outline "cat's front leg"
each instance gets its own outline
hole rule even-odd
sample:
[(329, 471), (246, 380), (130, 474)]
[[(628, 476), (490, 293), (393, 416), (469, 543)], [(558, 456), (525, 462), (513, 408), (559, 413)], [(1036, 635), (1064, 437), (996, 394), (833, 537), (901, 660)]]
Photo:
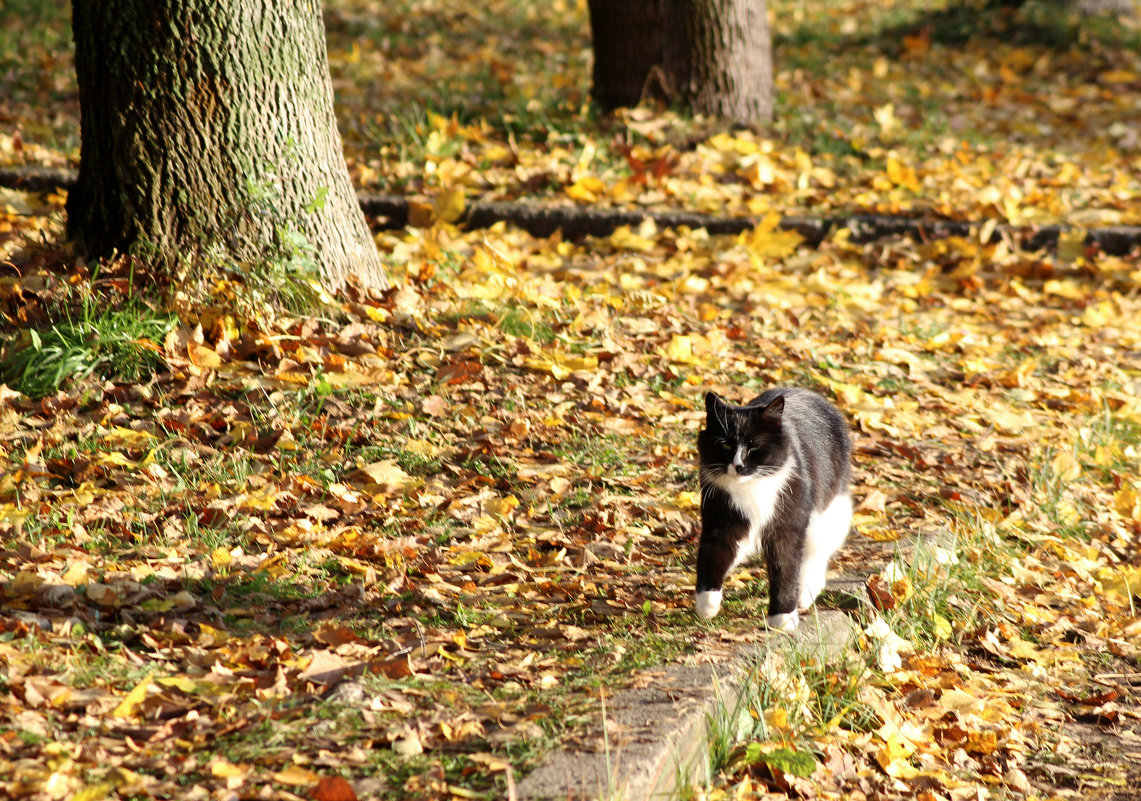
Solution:
[(712, 618), (719, 612), (722, 600), (724, 582), (737, 557), (741, 535), (740, 527), (719, 526), (707, 528), (703, 526), (697, 557), (696, 610), (699, 617), (706, 619)]
[(764, 540), (764, 553), (767, 565), (770, 588), (769, 611), (766, 621), (770, 628), (791, 631), (798, 627), (799, 619), (797, 608), (800, 597), (801, 567), (804, 540), (803, 533), (789, 530), (772, 531)]

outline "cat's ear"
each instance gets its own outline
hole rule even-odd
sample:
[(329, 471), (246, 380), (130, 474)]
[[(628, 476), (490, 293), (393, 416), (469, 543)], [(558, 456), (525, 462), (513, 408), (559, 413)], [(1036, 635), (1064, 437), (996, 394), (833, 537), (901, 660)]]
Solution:
[(775, 425), (780, 425), (785, 405), (785, 400), (783, 396), (778, 396), (759, 411), (759, 420)]
[(717, 410), (725, 405), (724, 401), (715, 393), (711, 391), (706, 393), (705, 398), (705, 406), (708, 419), (714, 419), (717, 417)]

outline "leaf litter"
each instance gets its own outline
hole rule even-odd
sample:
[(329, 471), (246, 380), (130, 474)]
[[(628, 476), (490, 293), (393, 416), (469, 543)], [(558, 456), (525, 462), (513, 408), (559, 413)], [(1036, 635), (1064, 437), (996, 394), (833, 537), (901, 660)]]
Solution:
[[(703, 136), (699, 125), (636, 109), (618, 120), (628, 145), (563, 121), (580, 111), (586, 72), (583, 8), (567, 4), (565, 16), (523, 12), (527, 24), (556, 24), (566, 37), (532, 37), (518, 62), (500, 63), (462, 38), (407, 36), (425, 5), (394, 16), (339, 3), (330, 13), (331, 46), (350, 160), (361, 184), (424, 196), (421, 226), (377, 235), (397, 289), (381, 297), (349, 294), (337, 323), (279, 319), (271, 330), (233, 332), (222, 314), (156, 342), (170, 370), (148, 385), (89, 382), (36, 402), (7, 390), (0, 406), (0, 651), (6, 695), (0, 709), (0, 772), (12, 797), (496, 797), (558, 739), (602, 746), (598, 693), (665, 659), (712, 659), (755, 633), (765, 595), (757, 570), (736, 576), (717, 628), (690, 614), (696, 507), (693, 442), (706, 387), (743, 401), (772, 383), (804, 383), (832, 396), (851, 418), (857, 443), (857, 531), (837, 568), (859, 572), (868, 546), (899, 543), (900, 556), (871, 577), (859, 653), (868, 672), (848, 710), (823, 715), (808, 677), (851, 692), (849, 666), (770, 666), (782, 700), (755, 712), (768, 728), (742, 745), (705, 797), (1127, 797), (1137, 778), (1141, 494), (1137, 262), (1064, 243), (1055, 254), (1031, 253), (985, 236), (853, 245), (842, 232), (810, 251), (768, 220), (738, 238), (643, 226), (588, 240), (535, 239), (504, 227), (465, 233), (448, 224), (465, 196), (564, 198), (580, 203), (671, 205), (736, 214), (843, 208), (1029, 222), (1135, 223), (1139, 147), (1115, 121), (1135, 91), (1136, 51), (1106, 49), (1098, 37), (1048, 46), (1021, 33), (1007, 12), (992, 12), (986, 31), (1014, 31), (1012, 44), (957, 42), (914, 17), (905, 37), (862, 44), (839, 13), (826, 23), (776, 8), (779, 87), (804, 115), (788, 115), (771, 141), (746, 131)], [(390, 100), (430, 73), (499, 83), (489, 103), (523, 122), (428, 110), (393, 138), (371, 143), (361, 133), (394, 121)], [(63, 197), (18, 194), (4, 216), (4, 255), (52, 226)], [(39, 320), (59, 266), (45, 264), (2, 284), (8, 322)], [(61, 153), (4, 132), (4, 161), (56, 163)], [(14, 119), (49, 142), (71, 112), (48, 124), (17, 102)], [(537, 55), (570, 77), (532, 83), (520, 66)], [(851, 61), (824, 74), (814, 61), (832, 36)], [(468, 36), (488, 24), (473, 11), (440, 22)], [(378, 92), (374, 25), (390, 44)], [(820, 123), (821, 97), (856, 117)], [(920, 553), (904, 545), (918, 535), (934, 543)], [(809, 146), (794, 125), (819, 129)]]

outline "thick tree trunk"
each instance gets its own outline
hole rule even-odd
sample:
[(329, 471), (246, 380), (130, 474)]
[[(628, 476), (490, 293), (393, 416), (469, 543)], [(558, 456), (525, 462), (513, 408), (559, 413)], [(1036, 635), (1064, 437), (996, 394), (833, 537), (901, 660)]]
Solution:
[(592, 81), (592, 97), (599, 106), (608, 110), (624, 106), (636, 106), (643, 98), (644, 93), (659, 90), (652, 77), (654, 70), (661, 68), (662, 48), (660, 0), (588, 0), (594, 59)]
[(280, 257), (290, 231), (300, 233), (308, 243), (327, 289), (336, 290), (354, 273), (365, 286), (385, 287), (386, 277), (347, 174), (333, 109), (320, 0), (73, 0), (73, 25), (82, 122), (81, 160), (78, 183), (68, 199), (69, 230), (79, 245), (97, 258), (118, 251), (141, 252), (171, 270), (179, 264), (199, 265), (202, 257), (226, 257), (245, 264)]
[(695, 112), (743, 123), (768, 122), (772, 116), (772, 77), (771, 44), (765, 0), (663, 0), (664, 67), (679, 102)]

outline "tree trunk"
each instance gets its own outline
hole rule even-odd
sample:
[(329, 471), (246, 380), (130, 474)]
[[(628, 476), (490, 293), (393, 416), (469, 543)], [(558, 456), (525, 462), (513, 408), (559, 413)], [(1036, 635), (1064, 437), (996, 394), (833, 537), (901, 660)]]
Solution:
[(766, 123), (772, 118), (772, 77), (771, 44), (765, 0), (663, 0), (664, 68), (678, 101), (695, 112), (743, 123)]
[(599, 106), (607, 110), (625, 106), (636, 106), (643, 98), (644, 92), (658, 90), (651, 79), (654, 70), (661, 68), (662, 50), (660, 0), (588, 0), (593, 51), (592, 97)]
[(73, 0), (73, 23), (82, 125), (80, 175), (67, 204), (69, 231), (80, 247), (97, 258), (116, 251), (141, 253), (171, 272), (182, 263), (199, 268), (204, 257), (254, 265), (289, 253), (301, 234), (328, 290), (337, 290), (354, 274), (364, 286), (386, 287), (383, 268), (349, 180), (333, 108), (323, 23), (317, 0)]

